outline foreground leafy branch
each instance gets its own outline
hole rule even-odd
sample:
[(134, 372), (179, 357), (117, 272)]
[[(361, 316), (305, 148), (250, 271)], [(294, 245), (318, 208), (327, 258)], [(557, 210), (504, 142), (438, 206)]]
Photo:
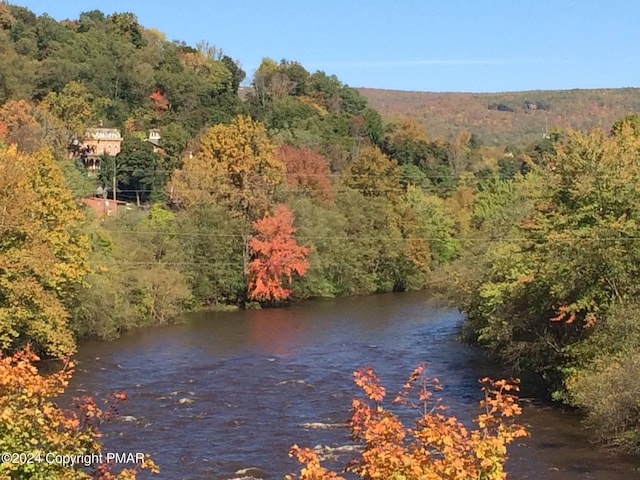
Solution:
[[(159, 470), (150, 458), (138, 459), (135, 468), (126, 468), (116, 474), (112, 470), (113, 464), (106, 461), (94, 461), (103, 451), (99, 426), (115, 414), (115, 404), (126, 400), (126, 394), (116, 394), (110, 406), (103, 410), (92, 398), (77, 399), (77, 411), (60, 408), (52, 399), (63, 393), (73, 373), (73, 364), (69, 363), (65, 368), (47, 376), (39, 374), (35, 364), (40, 358), (27, 347), (11, 356), (0, 357), (0, 450), (3, 454), (0, 463), (0, 480), (17, 479), (30, 479), (43, 480), (66, 479), (134, 480), (139, 470), (145, 469), (157, 474)], [(75, 465), (65, 465), (63, 459), (76, 459)]]
[[(507, 446), (517, 438), (527, 436), (526, 429), (512, 420), (521, 413), (515, 393), (518, 389), (517, 382), (495, 381), (485, 378), (480, 381), (485, 397), (480, 403), (481, 413), (474, 419), (477, 429), (469, 430), (456, 417), (445, 415), (446, 408), (433, 393), (442, 390), (438, 379), (426, 377), (423, 364), (414, 371), (392, 403), (421, 412), (413, 427), (405, 427), (398, 415), (383, 407), (386, 391), (371, 367), (362, 368), (354, 373), (355, 383), (364, 391), (364, 398), (354, 398), (350, 424), (352, 439), (364, 447), (360, 456), (349, 463), (345, 469), (365, 479), (428, 480), (466, 480), (471, 479), (494, 480), (507, 478), (503, 467), (507, 457)], [(286, 480), (335, 480), (344, 478), (322, 467), (317, 454), (312, 450), (294, 445), (289, 453), (304, 465), (299, 475), (288, 475)]]

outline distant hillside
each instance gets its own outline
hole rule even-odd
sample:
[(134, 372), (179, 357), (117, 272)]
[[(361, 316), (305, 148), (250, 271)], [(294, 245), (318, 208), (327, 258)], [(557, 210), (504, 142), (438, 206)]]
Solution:
[(640, 88), (582, 90), (540, 91), (477, 94), (471, 93), (438, 93), (397, 91), (361, 88), (359, 90), (384, 117), (411, 116), (425, 124), (429, 136), (451, 138), (460, 130), (467, 129), (479, 136), (483, 143), (489, 145), (523, 145), (541, 137), (547, 128), (568, 127), (579, 129), (589, 129), (595, 127), (609, 128), (616, 120), (630, 113), (640, 113)]

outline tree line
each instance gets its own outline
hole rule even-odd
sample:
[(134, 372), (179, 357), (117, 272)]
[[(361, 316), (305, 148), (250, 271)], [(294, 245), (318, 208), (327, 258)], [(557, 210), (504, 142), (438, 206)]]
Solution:
[(636, 374), (640, 326), (638, 319), (638, 195), (640, 191), (640, 140), (637, 116), (633, 115), (619, 121), (608, 131), (597, 129), (590, 132), (566, 131), (554, 133), (537, 165), (534, 161), (524, 175), (519, 173), (509, 180), (487, 179), (478, 186), (469, 213), (469, 233), (462, 241), (461, 257), (446, 267), (452, 280), (446, 286), (458, 305), (468, 316), (463, 330), (465, 338), (488, 349), (493, 355), (518, 371), (537, 376), (547, 388), (552, 399), (580, 408), (585, 414), (585, 422), (597, 439), (606, 441), (610, 446), (637, 453), (640, 443)]

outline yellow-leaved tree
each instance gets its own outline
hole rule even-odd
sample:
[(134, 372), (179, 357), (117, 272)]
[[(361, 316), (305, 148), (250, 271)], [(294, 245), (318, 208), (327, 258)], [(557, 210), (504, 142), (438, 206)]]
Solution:
[(89, 271), (87, 260), (89, 246), (86, 238), (79, 230), (83, 217), (75, 204), (57, 164), (48, 150), (41, 150), (32, 155), (20, 154), (15, 146), (0, 150), (0, 350), (10, 352), (30, 343), (36, 351), (55, 357), (66, 356), (74, 350), (75, 342), (68, 325), (68, 309), (75, 291)]
[(85, 134), (85, 129), (97, 120), (100, 111), (107, 107), (111, 102), (103, 97), (98, 97), (90, 93), (84, 84), (76, 81), (71, 81), (59, 93), (53, 92), (49, 93), (43, 101), (40, 107), (49, 112), (66, 128), (67, 137), (73, 135), (80, 137)]
[(346, 185), (360, 191), (363, 195), (371, 197), (385, 196), (389, 198), (397, 198), (400, 194), (400, 171), (396, 161), (387, 157), (379, 148), (370, 146), (362, 149), (357, 157), (344, 172)]
[(176, 204), (187, 207), (210, 202), (224, 202), (236, 213), (248, 216), (252, 221), (261, 218), (268, 210), (275, 187), (282, 182), (285, 168), (282, 162), (274, 157), (275, 147), (269, 139), (264, 125), (246, 116), (237, 116), (230, 125), (218, 124), (206, 130), (200, 138), (198, 150), (193, 157), (185, 159), (183, 167), (174, 173), (168, 186), (170, 197)]
[(0, 125), (2, 125), (0, 136), (4, 138), (4, 143), (9, 144), (16, 144), (21, 151), (32, 152), (38, 150), (42, 144), (42, 137), (38, 123), (35, 116), (36, 110), (31, 104), (24, 100), (9, 100), (0, 107)]

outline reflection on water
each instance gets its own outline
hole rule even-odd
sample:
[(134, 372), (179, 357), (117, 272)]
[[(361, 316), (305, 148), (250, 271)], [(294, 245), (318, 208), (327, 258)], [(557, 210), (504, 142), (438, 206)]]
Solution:
[(265, 354), (284, 355), (294, 353), (297, 347), (303, 343), (305, 338), (314, 335), (317, 341), (321, 341), (320, 332), (310, 332), (311, 323), (301, 315), (290, 309), (278, 309), (273, 311), (273, 315), (266, 316), (260, 311), (253, 311), (247, 312), (246, 324), (247, 328), (246, 345)]
[[(480, 393), (477, 380), (492, 370), (477, 351), (460, 345), (455, 339), (461, 317), (454, 311), (435, 308), (423, 294), (396, 294), (310, 303), (285, 309), (190, 315), (182, 325), (138, 331), (111, 343), (88, 342), (80, 347), (79, 367), (70, 390), (83, 391), (101, 398), (124, 389), (131, 399), (120, 412), (129, 422), (116, 422), (108, 427), (107, 448), (115, 451), (150, 452), (162, 469), (161, 478), (178, 479), (280, 478), (297, 467), (286, 455), (291, 444), (318, 447), (331, 465), (340, 468), (354, 455), (344, 423), (348, 416), (351, 397), (357, 393), (350, 376), (357, 367), (372, 364), (391, 392), (399, 389), (406, 376), (419, 362), (428, 362), (431, 375), (441, 378), (445, 387), (442, 397), (453, 413), (466, 421), (473, 417)], [(553, 409), (529, 406), (524, 417), (534, 435), (512, 451), (511, 478), (625, 480), (638, 479), (638, 462), (596, 453), (582, 433), (576, 434), (577, 420)]]

